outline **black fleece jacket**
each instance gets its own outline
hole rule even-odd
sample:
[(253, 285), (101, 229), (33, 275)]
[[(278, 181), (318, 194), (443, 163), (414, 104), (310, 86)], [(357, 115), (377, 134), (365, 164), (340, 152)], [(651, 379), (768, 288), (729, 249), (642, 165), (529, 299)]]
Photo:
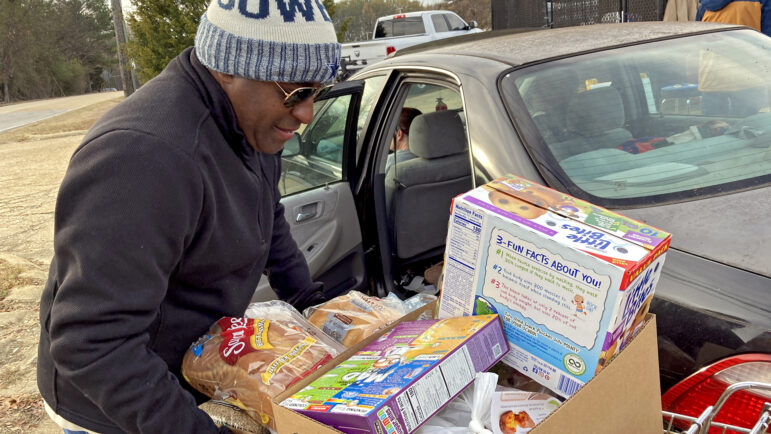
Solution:
[(62, 417), (85, 428), (106, 434), (125, 432), (160, 433), (218, 432), (210, 418), (198, 408), (192, 391), (179, 373), (183, 353), (221, 316), (242, 316), (264, 270), (280, 298), (301, 306), (319, 300), (320, 284), (312, 283), (305, 260), (289, 232), (277, 186), (280, 173), (280, 156), (254, 152), (238, 127), (232, 106), (218, 83), (198, 61), (192, 48), (185, 50), (158, 76), (109, 112), (92, 127), (73, 156), (58, 195), (55, 214), (55, 253), (40, 308), (41, 324), (38, 365), (38, 386), (45, 401)]

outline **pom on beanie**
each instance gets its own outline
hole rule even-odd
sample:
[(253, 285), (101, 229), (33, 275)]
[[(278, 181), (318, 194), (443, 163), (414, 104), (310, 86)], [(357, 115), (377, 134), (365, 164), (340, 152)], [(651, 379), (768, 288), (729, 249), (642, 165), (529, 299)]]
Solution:
[(196, 55), (203, 65), (220, 72), (262, 81), (273, 81), (294, 83), (311, 82), (329, 83), (333, 81), (339, 68), (340, 50), (332, 22), (320, 0), (212, 0), (199, 25), (195, 39)]

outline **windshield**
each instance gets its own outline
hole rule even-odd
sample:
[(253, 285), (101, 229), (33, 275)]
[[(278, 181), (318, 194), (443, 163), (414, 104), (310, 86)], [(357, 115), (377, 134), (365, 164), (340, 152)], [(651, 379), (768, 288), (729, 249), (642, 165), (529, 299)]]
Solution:
[(502, 79), (504, 97), (525, 140), (544, 165), (567, 185), (577, 187), (600, 204), (620, 205), (686, 199), (769, 183), (771, 179), (771, 113), (769, 109), (769, 79), (771, 72), (771, 39), (757, 32), (741, 30), (706, 34), (604, 51), (546, 63), (512, 72)]

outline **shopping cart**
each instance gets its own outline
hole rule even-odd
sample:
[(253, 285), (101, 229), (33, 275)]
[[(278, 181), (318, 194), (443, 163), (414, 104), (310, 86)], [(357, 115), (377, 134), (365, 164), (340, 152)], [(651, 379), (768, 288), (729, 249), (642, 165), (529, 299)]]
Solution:
[[(708, 407), (697, 417), (693, 417), (666, 411), (662, 411), (665, 423), (664, 433), (706, 434), (718, 432), (727, 434), (740, 433), (765, 434), (771, 424), (771, 400), (764, 405), (758, 419), (751, 429), (720, 423), (713, 421), (723, 405), (733, 393), (743, 390), (747, 391), (754, 390), (759, 391), (763, 390), (771, 392), (771, 384), (748, 381), (733, 384), (726, 388), (714, 405)], [(684, 424), (691, 424), (685, 429), (676, 428)], [(684, 422), (677, 425), (676, 421)]]

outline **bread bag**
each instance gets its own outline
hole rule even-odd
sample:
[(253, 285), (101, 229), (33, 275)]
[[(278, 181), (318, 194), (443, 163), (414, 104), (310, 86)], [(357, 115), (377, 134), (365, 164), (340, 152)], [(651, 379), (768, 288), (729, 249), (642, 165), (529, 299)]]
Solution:
[(283, 302), (274, 302), (251, 304), (244, 317), (224, 317), (211, 326), (208, 332), (191, 345), (183, 358), (182, 375), (193, 387), (211, 398), (224, 401), (243, 409), (256, 420), (275, 429), (270, 398), (279, 394), (332, 359), (343, 350), (342, 346), (316, 329), (291, 306)]
[(311, 323), (333, 338), (347, 347), (354, 345), (390, 323), (397, 320), (405, 314), (402, 302), (397, 299), (371, 297), (357, 291), (352, 291), (337, 297), (320, 305), (307, 308), (303, 313)]

